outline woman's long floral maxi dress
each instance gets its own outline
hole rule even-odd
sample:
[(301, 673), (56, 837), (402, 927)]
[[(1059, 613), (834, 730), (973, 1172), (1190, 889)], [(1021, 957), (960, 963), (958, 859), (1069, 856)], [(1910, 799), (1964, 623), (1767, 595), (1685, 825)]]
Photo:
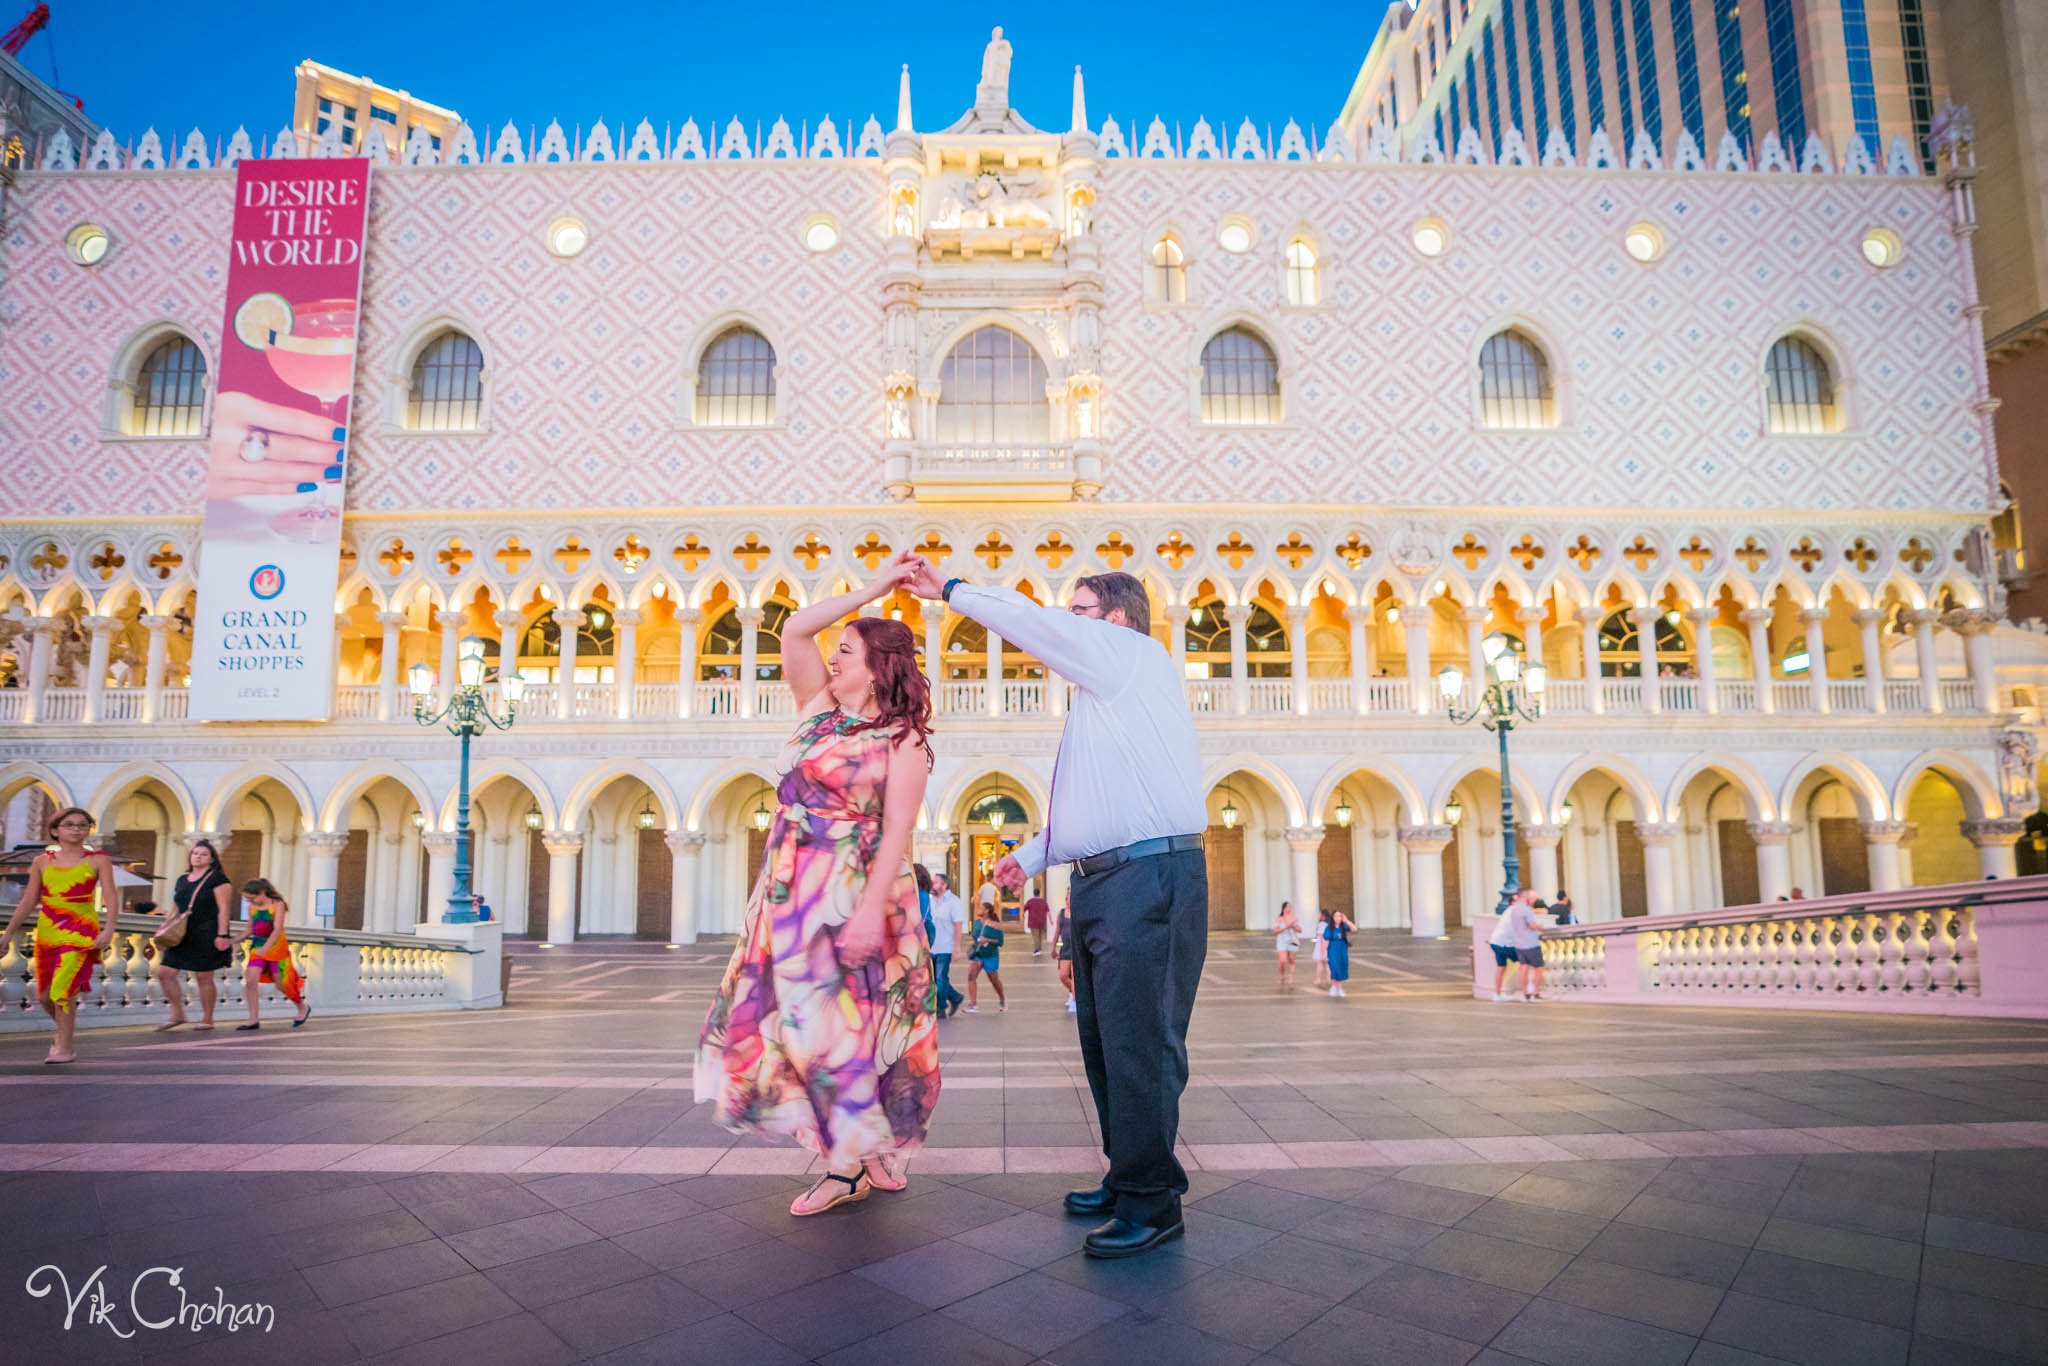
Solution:
[(908, 868), (895, 870), (881, 959), (858, 966), (842, 966), (835, 947), (840, 927), (858, 904), (880, 841), (883, 794), (893, 734), (864, 728), (860, 719), (836, 709), (803, 722), (782, 755), (777, 809), (740, 938), (702, 1032), (695, 1068), (695, 1094), (714, 1099), (714, 1119), (728, 1129), (790, 1134), (842, 1171), (866, 1156), (917, 1149), (924, 1139), (939, 1090), (934, 977)]

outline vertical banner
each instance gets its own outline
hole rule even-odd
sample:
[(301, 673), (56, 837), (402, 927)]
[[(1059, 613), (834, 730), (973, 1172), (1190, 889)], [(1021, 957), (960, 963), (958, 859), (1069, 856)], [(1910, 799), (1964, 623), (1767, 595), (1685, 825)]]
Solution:
[(244, 161), (237, 166), (225, 314), (212, 418), (191, 673), (190, 716), (197, 720), (326, 720), (329, 714), (335, 637), (334, 614), (370, 168), (366, 157)]

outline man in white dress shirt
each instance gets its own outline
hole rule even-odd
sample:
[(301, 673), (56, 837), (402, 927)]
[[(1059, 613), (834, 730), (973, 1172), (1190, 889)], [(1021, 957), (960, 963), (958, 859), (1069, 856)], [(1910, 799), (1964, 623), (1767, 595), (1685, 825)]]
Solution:
[(907, 585), (922, 597), (935, 598), (1033, 655), (1078, 688), (1054, 762), (1046, 828), (997, 865), (996, 879), (1014, 888), (1052, 863), (1071, 863), (1074, 992), (1083, 1057), (1110, 1166), (1101, 1188), (1070, 1193), (1065, 1206), (1073, 1215), (1110, 1216), (1083, 1244), (1088, 1255), (1121, 1258), (1146, 1252), (1184, 1232), (1179, 1201), (1189, 1182), (1174, 1154), (1179, 1100), (1187, 1080), (1186, 1035), (1206, 951), (1208, 912), (1202, 833), (1206, 826), (1196, 736), (1179, 673), (1168, 651), (1149, 636), (1150, 602), (1140, 580), (1118, 572), (1079, 580), (1068, 609), (1041, 607), (1016, 591), (941, 580), (930, 563), (906, 552), (918, 565)]
[(937, 1010), (941, 1017), (956, 1013), (964, 998), (950, 981), (950, 967), (966, 917), (960, 898), (953, 892), (944, 874), (934, 874), (930, 910), (933, 927), (932, 949), (938, 997)]

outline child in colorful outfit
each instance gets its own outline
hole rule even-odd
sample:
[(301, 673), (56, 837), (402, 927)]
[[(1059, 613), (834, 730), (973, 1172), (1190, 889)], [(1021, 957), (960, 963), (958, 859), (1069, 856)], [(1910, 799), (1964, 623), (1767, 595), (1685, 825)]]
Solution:
[(289, 909), (283, 897), (269, 880), (257, 878), (245, 882), (241, 892), (250, 904), (249, 929), (245, 937), (250, 945), (245, 969), (245, 995), (250, 1023), (236, 1027), (238, 1033), (260, 1029), (260, 985), (274, 982), (282, 994), (298, 1008), (292, 1027), (302, 1026), (311, 1015), (311, 1007), (304, 999), (304, 980), (294, 964), (284, 926)]
[(982, 919), (975, 925), (971, 935), (973, 941), (967, 986), (967, 1013), (978, 1013), (978, 979), (985, 972), (998, 997), (1000, 1013), (1007, 1010), (1006, 994), (1000, 978), (1000, 950), (1006, 936), (1000, 925), (1000, 907), (992, 901), (981, 907)]
[(10, 943), (32, 907), (40, 907), (33, 934), (33, 954), (38, 1000), (54, 1022), (55, 1037), (44, 1063), (56, 1065), (74, 1062), (77, 998), (90, 990), (92, 970), (112, 941), (117, 908), (109, 903), (115, 886), (113, 865), (108, 855), (84, 847), (94, 823), (89, 813), (79, 807), (67, 807), (53, 815), (46, 832), (57, 844), (32, 860), (23, 894), (0, 939), (0, 952)]

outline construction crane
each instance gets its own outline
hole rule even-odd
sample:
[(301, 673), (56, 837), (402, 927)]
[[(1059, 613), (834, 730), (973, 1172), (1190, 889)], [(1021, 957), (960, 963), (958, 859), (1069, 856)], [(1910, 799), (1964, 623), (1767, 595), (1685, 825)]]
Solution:
[(40, 3), (0, 39), (0, 50), (4, 50), (9, 56), (17, 56), (35, 34), (47, 26), (51, 17), (49, 6), (45, 3)]
[[(0, 50), (11, 56), (18, 56), (32, 38), (50, 24), (51, 12), (48, 3), (39, 3), (0, 38)], [(82, 99), (57, 89), (58, 94), (82, 110), (84, 106)], [(51, 63), (52, 88), (56, 90), (57, 74), (53, 52)]]

